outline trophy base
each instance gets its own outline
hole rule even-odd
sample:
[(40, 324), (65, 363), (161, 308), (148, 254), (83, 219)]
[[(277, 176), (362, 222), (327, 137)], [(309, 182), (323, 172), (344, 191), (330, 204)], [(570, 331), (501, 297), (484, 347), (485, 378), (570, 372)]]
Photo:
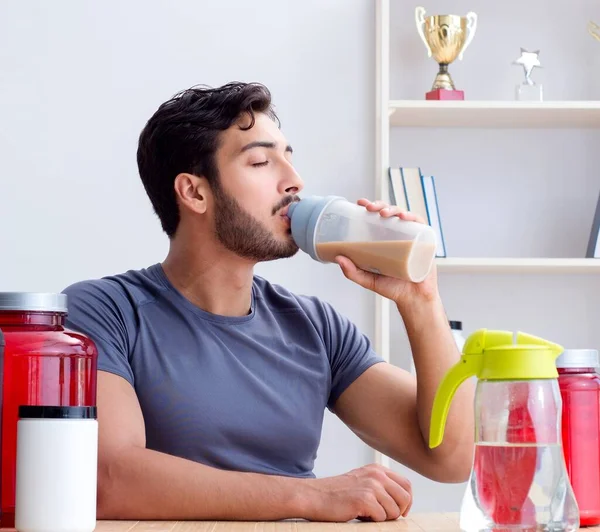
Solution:
[(542, 85), (532, 85), (523, 84), (515, 86), (515, 96), (516, 100), (521, 101), (543, 101), (543, 89)]
[(464, 100), (464, 91), (460, 90), (436, 89), (426, 93), (426, 100)]

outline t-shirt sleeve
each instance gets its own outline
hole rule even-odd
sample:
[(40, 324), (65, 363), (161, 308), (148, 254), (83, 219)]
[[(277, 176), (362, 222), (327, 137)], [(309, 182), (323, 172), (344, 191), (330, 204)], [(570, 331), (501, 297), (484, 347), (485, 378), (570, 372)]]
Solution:
[(126, 313), (127, 307), (131, 308), (131, 304), (115, 284), (105, 280), (93, 280), (80, 282), (70, 286), (63, 291), (67, 296), (68, 314), (65, 325), (71, 330), (83, 333), (93, 340), (98, 350), (98, 370), (110, 372), (124, 378), (133, 386), (135, 381), (129, 358), (129, 340), (127, 319), (131, 319), (132, 312)]
[(333, 409), (336, 401), (347, 388), (353, 382), (369, 368), (375, 364), (385, 361), (373, 349), (370, 340), (347, 318), (338, 312), (329, 304), (323, 304), (326, 318), (326, 342), (329, 354), (332, 377), (332, 382), (328, 405), (329, 410)]

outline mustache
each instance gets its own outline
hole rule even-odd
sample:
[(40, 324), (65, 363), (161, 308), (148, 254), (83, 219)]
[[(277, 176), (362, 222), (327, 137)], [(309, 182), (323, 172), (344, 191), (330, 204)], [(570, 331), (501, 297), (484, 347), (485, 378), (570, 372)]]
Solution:
[(278, 211), (295, 202), (299, 202), (301, 198), (300, 197), (295, 195), (290, 195), (292, 196), (287, 196), (284, 198), (273, 208), (272, 215), (275, 215)]

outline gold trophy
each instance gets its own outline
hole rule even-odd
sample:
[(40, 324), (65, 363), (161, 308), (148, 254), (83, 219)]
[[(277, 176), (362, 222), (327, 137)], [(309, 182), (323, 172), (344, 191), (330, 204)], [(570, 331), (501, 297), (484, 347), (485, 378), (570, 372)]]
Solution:
[(600, 41), (600, 26), (594, 22), (593, 21), (589, 21), (588, 28), (588, 30), (591, 36)]
[(415, 10), (415, 18), (418, 31), (428, 51), (428, 57), (432, 57), (439, 65), (439, 71), (433, 83), (431, 91), (426, 93), (426, 100), (464, 100), (464, 91), (456, 89), (448, 70), (448, 65), (456, 59), (462, 60), (463, 54), (473, 39), (476, 30), (477, 16), (474, 12), (470, 12), (464, 17), (456, 15), (435, 15), (426, 17), (424, 8), (419, 6)]

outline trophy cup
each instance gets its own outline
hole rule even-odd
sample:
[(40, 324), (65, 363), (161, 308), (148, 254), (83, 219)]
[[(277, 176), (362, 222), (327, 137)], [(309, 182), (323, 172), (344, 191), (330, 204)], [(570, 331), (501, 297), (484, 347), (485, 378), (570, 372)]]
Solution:
[(432, 57), (439, 65), (439, 70), (430, 91), (426, 93), (426, 100), (464, 100), (464, 91), (456, 89), (447, 67), (456, 59), (462, 60), (463, 54), (473, 39), (476, 30), (477, 16), (474, 12), (470, 12), (464, 17), (456, 15), (435, 15), (426, 17), (424, 8), (419, 6), (415, 10), (415, 19), (419, 34), (425, 45), (428, 52), (428, 57)]
[(516, 65), (520, 65), (523, 67), (525, 75), (525, 80), (521, 85), (517, 85), (515, 89), (515, 96), (517, 100), (526, 101), (543, 101), (543, 89), (542, 85), (537, 85), (531, 78), (531, 74), (534, 68), (541, 68), (541, 64), (538, 57), (540, 51), (529, 52), (522, 48), (521, 49), (521, 56), (511, 64)]
[(589, 21), (588, 28), (588, 30), (591, 36), (600, 41), (600, 26), (594, 22), (593, 21)]

